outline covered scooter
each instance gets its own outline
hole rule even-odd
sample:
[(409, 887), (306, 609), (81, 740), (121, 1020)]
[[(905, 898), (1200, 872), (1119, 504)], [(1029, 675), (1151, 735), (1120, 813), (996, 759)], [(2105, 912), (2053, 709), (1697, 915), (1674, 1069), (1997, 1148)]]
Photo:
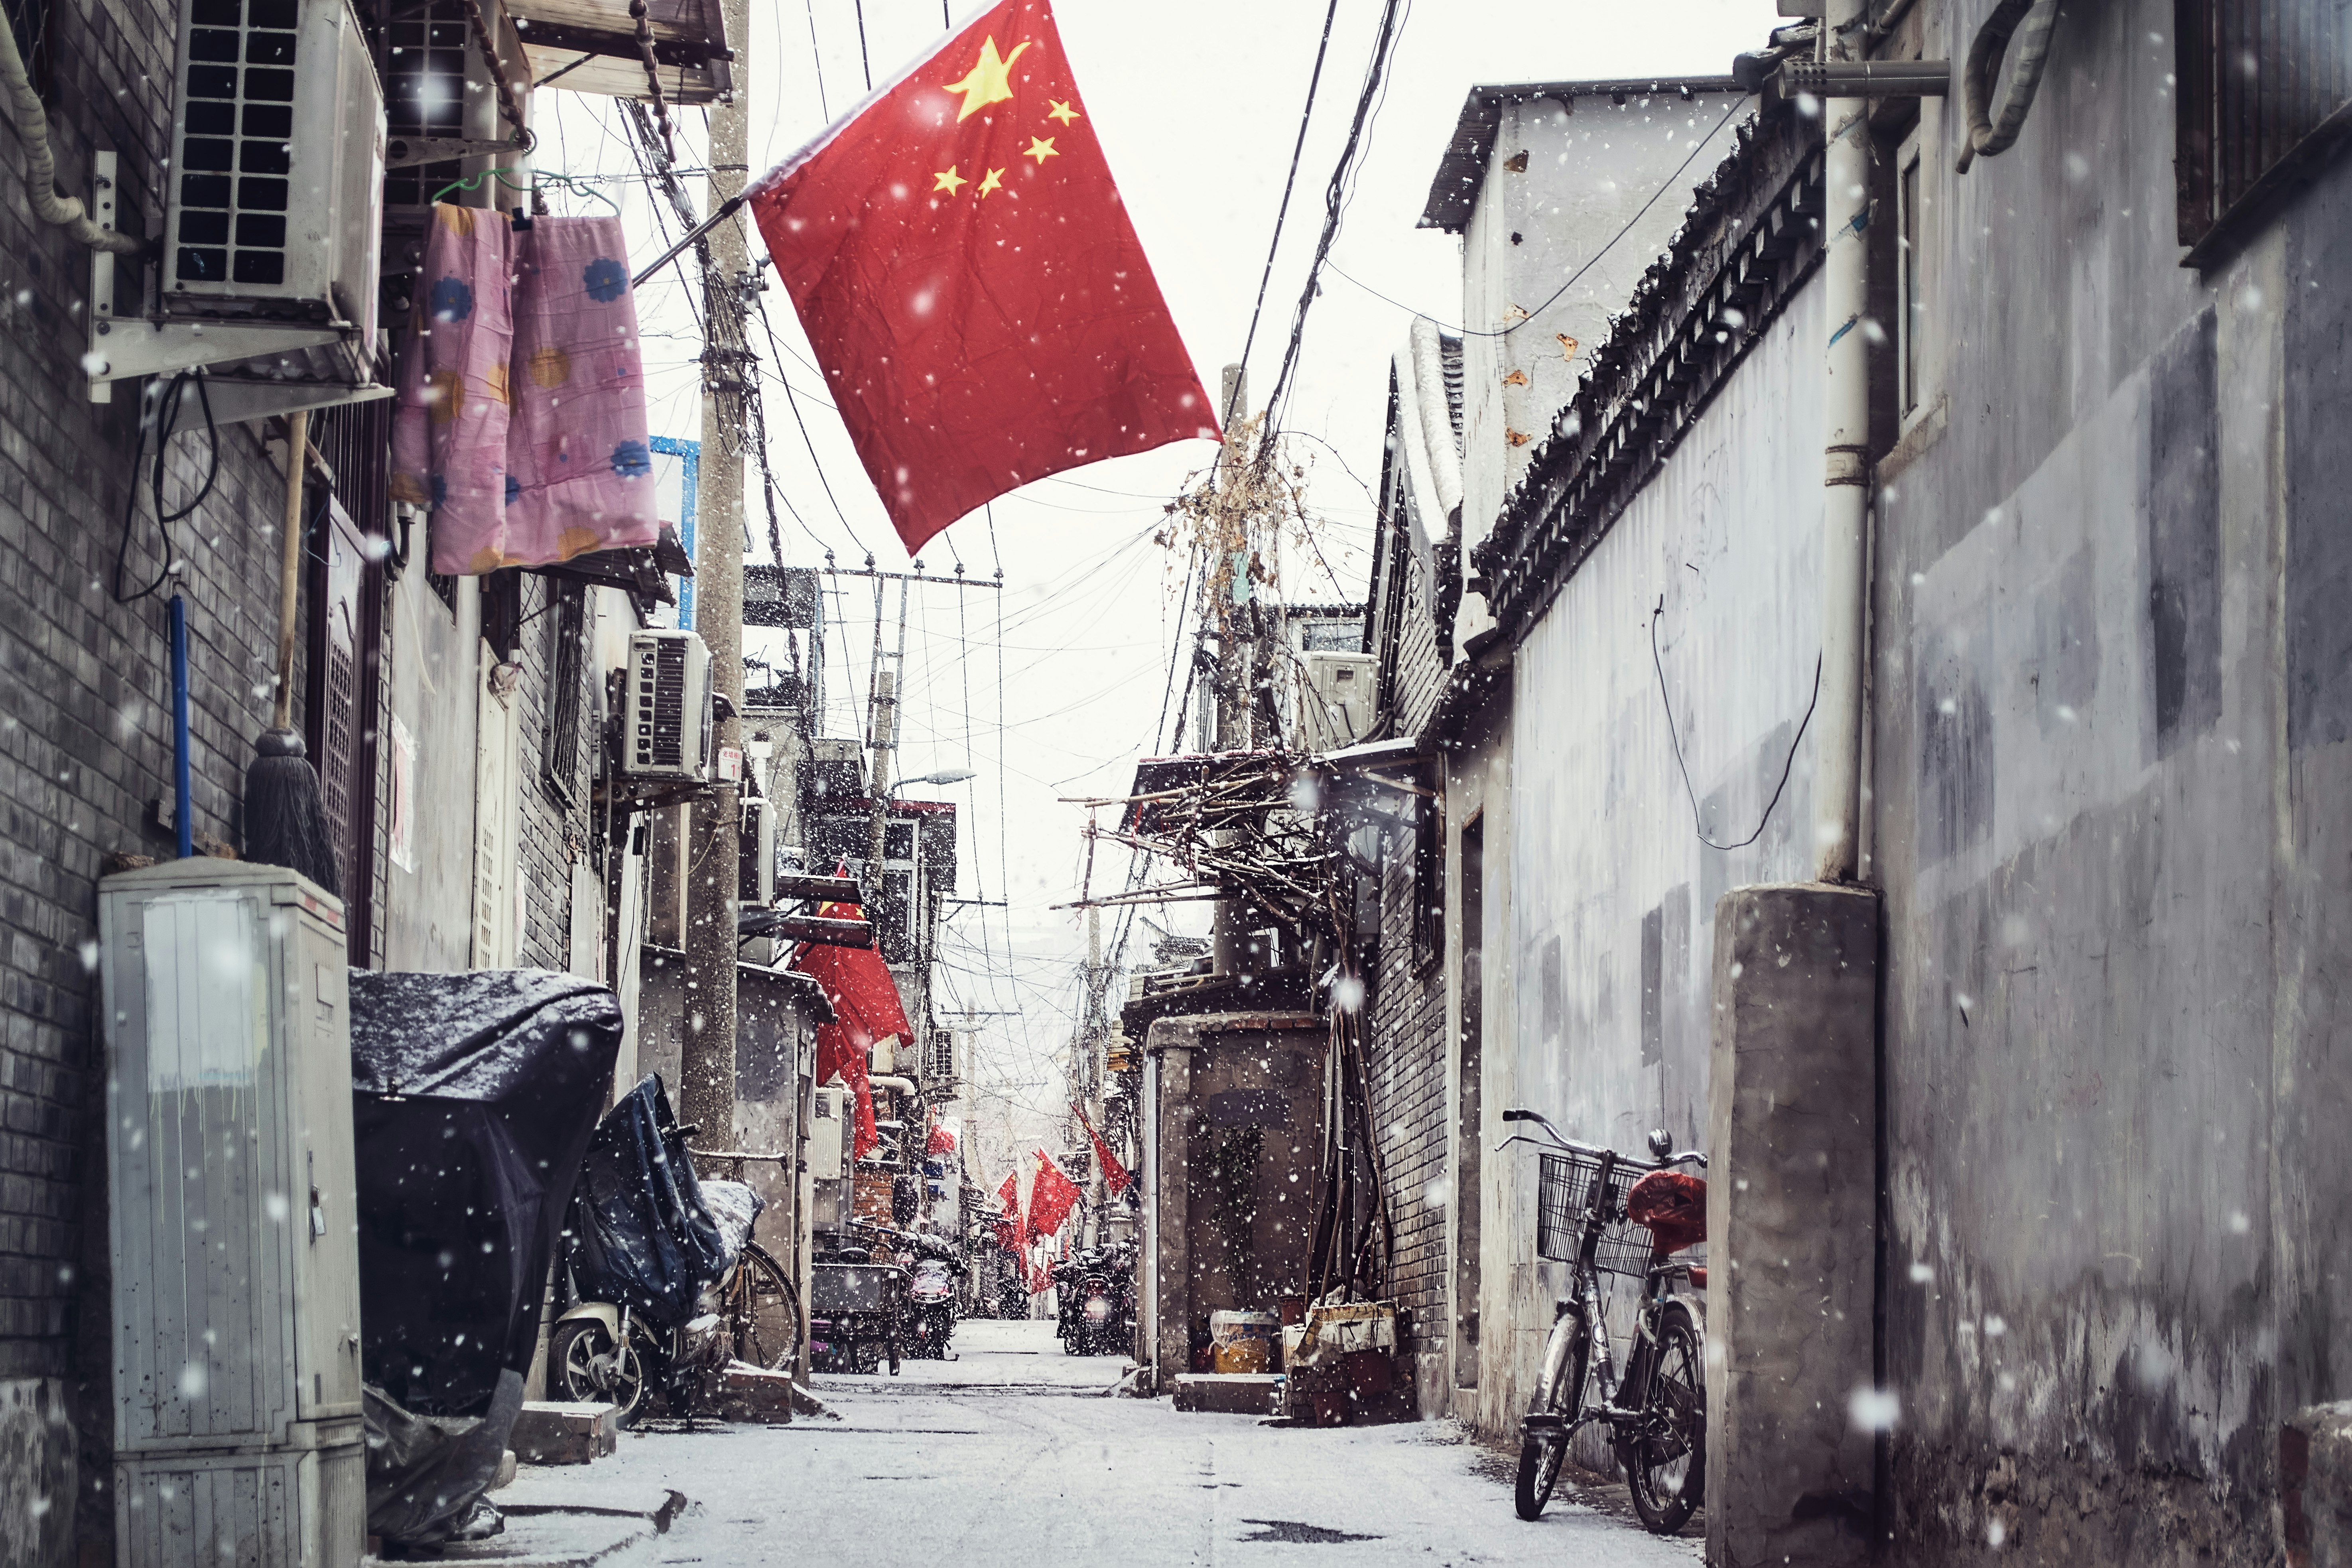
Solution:
[[(551, 1377), (570, 1398), (614, 1403), (625, 1427), (646, 1414), (648, 1394), (659, 1391), (678, 1413), (691, 1412), (735, 1353), (756, 1316), (797, 1319), (797, 1304), (773, 1300), (777, 1289), (790, 1293), (779, 1270), (750, 1240), (761, 1200), (741, 1183), (698, 1180), (687, 1142), (698, 1129), (677, 1124), (660, 1079), (649, 1074), (607, 1114), (590, 1145), (571, 1207), (563, 1280), (568, 1306), (551, 1338)], [(759, 1281), (773, 1277), (774, 1289), (758, 1290), (743, 1268), (755, 1256)]]
[(428, 1546), (496, 1528), (497, 1513), (479, 1500), (500, 1464), (537, 1340), (548, 1262), (608, 1084), (622, 1032), (622, 1012), (611, 990), (575, 975), (528, 969), (450, 974), (352, 971), (349, 975), (370, 1531), (403, 1546)]

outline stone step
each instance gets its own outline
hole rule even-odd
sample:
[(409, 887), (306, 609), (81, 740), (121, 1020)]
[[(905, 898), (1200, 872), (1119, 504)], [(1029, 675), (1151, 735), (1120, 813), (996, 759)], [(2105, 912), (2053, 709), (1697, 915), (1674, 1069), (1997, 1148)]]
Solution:
[(1284, 1379), (1277, 1373), (1186, 1373), (1174, 1378), (1173, 1405), (1177, 1411), (1234, 1414), (1264, 1416), (1277, 1414), (1276, 1402)]
[(527, 1465), (583, 1465), (616, 1452), (618, 1438), (617, 1407), (608, 1404), (554, 1402), (525, 1402), (517, 1418), (509, 1444), (520, 1462)]

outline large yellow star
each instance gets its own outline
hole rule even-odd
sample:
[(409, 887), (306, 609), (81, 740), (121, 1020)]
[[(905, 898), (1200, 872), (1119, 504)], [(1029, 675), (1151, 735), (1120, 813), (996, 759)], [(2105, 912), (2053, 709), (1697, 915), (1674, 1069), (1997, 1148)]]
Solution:
[(1006, 171), (1003, 169), (986, 170), (983, 179), (977, 188), (976, 196), (982, 197), (1002, 188), (1002, 174)]
[(1058, 120), (1066, 126), (1081, 117), (1066, 100), (1049, 100), (1052, 106), (1047, 112), (1047, 117)]
[(1059, 155), (1052, 139), (1041, 139), (1033, 137), (1030, 147), (1025, 149), (1022, 155), (1031, 156), (1041, 165), (1046, 158)]
[(944, 192), (952, 195), (964, 184), (971, 183), (966, 179), (960, 177), (958, 165), (951, 165), (949, 171), (936, 173), (934, 192)]
[(992, 36), (988, 37), (974, 66), (963, 79), (943, 89), (963, 94), (963, 102), (958, 116), (959, 122), (987, 105), (1013, 98), (1009, 80), (1012, 65), (1030, 45), (1029, 40), (1017, 45), (1010, 57), (1000, 57)]

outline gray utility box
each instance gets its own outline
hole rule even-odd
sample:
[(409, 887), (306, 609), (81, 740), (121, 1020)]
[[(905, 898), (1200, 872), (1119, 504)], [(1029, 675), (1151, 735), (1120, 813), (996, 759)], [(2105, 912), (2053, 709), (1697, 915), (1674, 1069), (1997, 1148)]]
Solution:
[(291, 870), (199, 857), (107, 878), (100, 884), (101, 974), (106, 1021), (114, 1368), (113, 1435), (118, 1563), (131, 1568), (217, 1561), (289, 1568), (355, 1568), (363, 1551), (366, 1511), (352, 1088), (342, 906)]

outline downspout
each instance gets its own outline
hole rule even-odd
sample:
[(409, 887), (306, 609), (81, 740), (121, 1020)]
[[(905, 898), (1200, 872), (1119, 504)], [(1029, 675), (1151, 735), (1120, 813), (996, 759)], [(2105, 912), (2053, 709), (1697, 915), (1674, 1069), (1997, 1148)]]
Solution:
[[(1830, 331), (1825, 356), (1825, 482), (1820, 564), (1822, 666), (1814, 798), (1816, 880), (1851, 883), (1857, 870), (1864, 618), (1864, 532), (1870, 493), (1869, 363), (1864, 319), (1868, 307), (1868, 229), (1873, 157), (1867, 98), (1837, 98), (1826, 102), (1825, 215), (1830, 222), (1823, 277)], [(1845, 39), (1862, 37), (1867, 0), (1830, 0), (1822, 46), (1846, 52)]]

